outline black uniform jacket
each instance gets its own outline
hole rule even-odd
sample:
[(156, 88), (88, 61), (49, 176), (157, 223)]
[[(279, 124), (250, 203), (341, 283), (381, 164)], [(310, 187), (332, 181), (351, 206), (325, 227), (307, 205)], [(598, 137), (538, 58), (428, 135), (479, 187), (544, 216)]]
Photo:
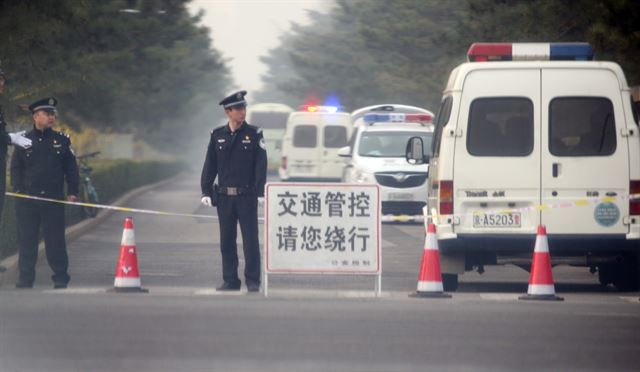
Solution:
[(217, 128), (212, 131), (201, 176), (201, 188), (203, 196), (212, 196), (213, 190), (213, 183), (217, 175), (219, 187), (235, 187), (244, 188), (255, 191), (256, 196), (260, 197), (264, 196), (264, 188), (266, 181), (267, 158), (262, 131), (261, 129), (244, 122), (242, 126), (233, 134), (230, 129), (228, 124)]
[(50, 129), (42, 131), (34, 129), (26, 133), (26, 137), (32, 140), (32, 146), (27, 149), (16, 147), (11, 160), (11, 184), (14, 191), (30, 195), (60, 199), (64, 198), (64, 181), (66, 180), (69, 195), (78, 195), (79, 189), (79, 174), (75, 156), (70, 146), (70, 140), (66, 135)]
[[(10, 138), (6, 130), (6, 124), (3, 111), (2, 106), (0, 106), (0, 161), (3, 162), (6, 160), (8, 146), (10, 143)], [(1, 176), (5, 177), (4, 175), (0, 175)]]

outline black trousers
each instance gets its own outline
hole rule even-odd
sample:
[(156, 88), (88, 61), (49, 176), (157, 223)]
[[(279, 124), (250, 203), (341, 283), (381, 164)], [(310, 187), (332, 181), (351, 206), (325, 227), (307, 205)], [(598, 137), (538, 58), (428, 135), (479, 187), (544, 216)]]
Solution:
[(35, 277), (35, 268), (38, 254), (39, 232), (42, 225), (47, 260), (53, 272), (52, 280), (58, 284), (67, 284), (70, 279), (68, 272), (68, 258), (65, 239), (65, 224), (64, 205), (25, 199), (17, 199), (16, 204), (16, 212), (18, 225), (19, 255), (19, 283), (33, 284)]
[(217, 208), (219, 220), (223, 269), (223, 280), (231, 285), (240, 284), (237, 272), (238, 264), (237, 246), (236, 242), (238, 221), (241, 229), (245, 262), (245, 282), (259, 284), (261, 279), (260, 274), (261, 270), (258, 231), (257, 204), (257, 197), (251, 195), (229, 196), (219, 195)]
[(1, 153), (0, 156), (0, 223), (2, 222), (2, 218), (4, 201), (6, 188), (6, 158), (2, 157)]

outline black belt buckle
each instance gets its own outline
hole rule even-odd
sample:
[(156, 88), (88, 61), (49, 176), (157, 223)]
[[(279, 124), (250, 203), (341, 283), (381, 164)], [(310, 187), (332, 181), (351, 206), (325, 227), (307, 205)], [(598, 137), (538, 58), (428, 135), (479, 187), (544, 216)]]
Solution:
[(227, 187), (226, 190), (227, 192), (225, 193), (229, 196), (237, 196), (238, 194), (238, 188), (236, 187)]

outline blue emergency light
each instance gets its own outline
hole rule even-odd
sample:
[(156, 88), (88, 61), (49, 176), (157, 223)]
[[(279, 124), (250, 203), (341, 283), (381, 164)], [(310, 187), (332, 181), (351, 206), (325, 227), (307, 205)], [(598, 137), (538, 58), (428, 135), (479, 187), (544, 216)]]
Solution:
[(506, 61), (535, 61), (548, 60), (557, 61), (582, 61), (593, 60), (594, 56), (594, 52), (592, 46), (588, 43), (579, 42), (575, 43), (475, 43), (471, 45), (468, 51), (467, 55), (469, 62)]
[(415, 114), (393, 113), (387, 113), (383, 114), (377, 113), (370, 113), (364, 115), (363, 119), (365, 122), (370, 124), (375, 123), (394, 123), (411, 122), (428, 123), (432, 121), (433, 117), (428, 114)]

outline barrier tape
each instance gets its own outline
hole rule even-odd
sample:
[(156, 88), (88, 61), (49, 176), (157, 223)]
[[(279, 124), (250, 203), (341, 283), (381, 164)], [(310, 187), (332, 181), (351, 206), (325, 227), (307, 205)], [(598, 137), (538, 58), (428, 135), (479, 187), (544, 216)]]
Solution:
[(559, 203), (543, 204), (520, 208), (480, 211), (473, 213), (446, 215), (438, 215), (433, 208), (428, 216), (418, 215), (384, 215), (380, 217), (383, 222), (423, 222), (425, 217), (429, 220), (436, 219), (443, 217), (467, 217), (472, 216), (478, 213), (489, 214), (495, 214), (493, 215), (515, 212), (520, 212), (543, 211), (550, 209), (577, 207), (581, 207), (601, 203), (610, 203), (619, 199), (624, 200), (633, 200), (640, 199), (640, 194), (634, 194), (625, 196), (581, 199), (571, 202), (565, 202)]
[[(152, 210), (131, 208), (80, 202), (72, 202), (68, 201), (34, 196), (10, 192), (6, 192), (5, 195), (19, 198), (50, 202), (67, 205), (71, 205), (124, 212), (166, 216), (171, 216), (212, 219), (218, 219), (218, 216), (210, 215), (188, 214), (158, 211)], [(489, 214), (501, 214), (517, 212), (544, 211), (550, 209), (577, 207), (581, 207), (601, 203), (611, 203), (619, 199), (624, 200), (633, 200), (640, 199), (640, 194), (630, 194), (632, 195), (582, 199), (570, 202), (543, 204), (520, 208), (482, 211), (482, 213)], [(425, 216), (415, 215), (383, 215), (380, 219), (384, 222), (420, 222), (424, 221)], [(442, 217), (457, 217), (472, 216), (480, 212), (457, 215), (441, 215), (435, 214), (435, 209), (432, 209), (431, 214), (425, 217), (430, 220), (433, 219), (437, 220)], [(264, 218), (258, 218), (259, 221), (264, 221)]]
[(6, 192), (5, 195), (19, 198), (50, 202), (67, 205), (71, 205), (116, 211), (121, 212), (137, 213), (154, 215), (167, 216), (192, 217), (197, 218), (218, 219), (218, 216), (210, 215), (188, 214), (167, 212), (151, 210), (122, 207), (107, 205), (96, 204), (81, 202), (73, 202), (55, 199), (34, 196), (10, 192)]

